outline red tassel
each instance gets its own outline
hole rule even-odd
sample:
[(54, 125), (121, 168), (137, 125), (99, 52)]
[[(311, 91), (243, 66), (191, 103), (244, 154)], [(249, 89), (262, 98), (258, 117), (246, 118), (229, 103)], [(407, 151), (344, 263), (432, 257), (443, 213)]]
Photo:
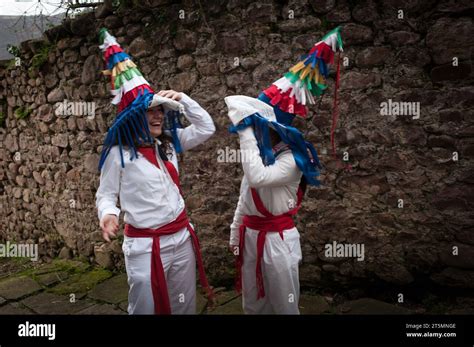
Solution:
[(331, 139), (332, 151), (334, 159), (337, 160), (337, 164), (339, 168), (343, 168), (348, 171), (351, 171), (352, 168), (350, 164), (343, 164), (341, 160), (337, 158), (335, 141), (335, 130), (337, 125), (338, 117), (338, 90), (340, 78), (340, 67), (341, 53), (339, 53), (338, 56), (337, 68), (336, 72), (335, 87), (333, 107), (333, 112), (331, 132)]
[(264, 248), (266, 232), (261, 230), (258, 234), (257, 239), (257, 251), (256, 272), (256, 276), (257, 296), (257, 300), (264, 297), (265, 296), (264, 283), (262, 268), (261, 269), (262, 264), (261, 264), (263, 257)]
[(338, 56), (338, 61), (336, 74), (335, 87), (334, 97), (333, 108), (333, 115), (332, 120), (331, 135), (330, 133), (331, 138), (331, 142), (333, 155), (336, 160), (335, 136), (335, 129), (337, 124), (338, 116), (337, 94), (339, 85), (340, 71), (340, 53)]

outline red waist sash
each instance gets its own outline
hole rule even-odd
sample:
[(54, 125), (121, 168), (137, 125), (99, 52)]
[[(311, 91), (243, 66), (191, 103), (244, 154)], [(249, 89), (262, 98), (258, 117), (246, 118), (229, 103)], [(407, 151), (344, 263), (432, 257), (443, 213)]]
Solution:
[(176, 220), (168, 224), (156, 229), (142, 229), (136, 228), (129, 224), (125, 225), (124, 234), (129, 237), (152, 237), (153, 241), (151, 259), (151, 280), (153, 297), (155, 309), (155, 314), (171, 314), (171, 310), (167, 285), (166, 278), (161, 260), (160, 251), (160, 236), (173, 234), (185, 228), (190, 232), (199, 272), (200, 282), (202, 286), (207, 292), (209, 300), (212, 300), (213, 294), (209, 286), (204, 269), (198, 238), (194, 230), (190, 224), (185, 209)]
[(265, 293), (263, 281), (263, 275), (261, 266), (266, 236), (267, 232), (278, 232), (283, 240), (283, 231), (295, 227), (294, 222), (290, 214), (285, 214), (273, 217), (245, 216), (244, 217), (239, 229), (239, 253), (237, 257), (237, 279), (236, 288), (239, 293), (242, 288), (242, 281), (241, 268), (243, 264), (243, 252), (245, 244), (245, 232), (247, 227), (258, 231), (257, 242), (256, 280), (257, 288), (258, 290), (257, 299), (264, 297)]
[(283, 231), (295, 227), (293, 217), (297, 212), (301, 204), (302, 198), (304, 194), (304, 187), (300, 186), (297, 193), (297, 202), (296, 207), (285, 213), (276, 216), (270, 213), (265, 207), (255, 188), (251, 188), (252, 198), (257, 209), (264, 217), (252, 215), (247, 215), (243, 216), (242, 223), (239, 228), (239, 252), (236, 259), (236, 271), (237, 275), (236, 282), (236, 290), (240, 293), (242, 289), (242, 276), (241, 271), (243, 263), (243, 254), (245, 243), (245, 232), (247, 227), (258, 231), (257, 242), (256, 280), (257, 290), (257, 300), (265, 296), (263, 276), (261, 265), (266, 237), (267, 232), (278, 232), (283, 241)]

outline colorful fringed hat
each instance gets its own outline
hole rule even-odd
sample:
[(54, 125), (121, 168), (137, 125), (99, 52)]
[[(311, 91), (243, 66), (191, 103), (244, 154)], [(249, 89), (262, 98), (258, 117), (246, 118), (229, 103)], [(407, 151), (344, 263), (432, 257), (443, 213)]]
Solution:
[(101, 169), (109, 152), (114, 145), (118, 145), (120, 149), (122, 167), (124, 167), (123, 152), (123, 145), (127, 145), (133, 151), (130, 160), (138, 157), (136, 148), (136, 144), (154, 142), (148, 127), (146, 112), (148, 108), (163, 105), (166, 113), (164, 130), (169, 132), (172, 137), (176, 152), (181, 152), (181, 148), (177, 134), (176, 129), (182, 126), (179, 120), (179, 115), (184, 113), (184, 107), (177, 101), (157, 95), (134, 63), (117, 42), (114, 36), (110, 35), (106, 28), (102, 28), (99, 33), (100, 47), (104, 54), (105, 65), (106, 69), (101, 72), (106, 75), (111, 77), (111, 93), (114, 97), (111, 104), (118, 105), (118, 113), (106, 136), (99, 164), (99, 170)]
[[(239, 95), (226, 97), (225, 101), (229, 110), (229, 117), (234, 125), (229, 128), (230, 132), (234, 133), (249, 126), (253, 127), (261, 157), (265, 165), (272, 165), (275, 160), (270, 141), (269, 127), (277, 132), (283, 142), (289, 146), (293, 154), (296, 163), (309, 184), (318, 186), (320, 183), (316, 178), (319, 174), (321, 167), (316, 151), (313, 145), (304, 139), (303, 133), (290, 125), (296, 116), (307, 117), (307, 104), (315, 104), (315, 97), (321, 96), (326, 88), (326, 79), (328, 75), (328, 64), (333, 64), (335, 54), (342, 51), (343, 46), (338, 27), (324, 36), (322, 40), (314, 45), (307, 55), (302, 56), (299, 62), (294, 66), (281, 78), (275, 82), (268, 88), (261, 92), (257, 99)], [(337, 114), (337, 91), (339, 80), (339, 55), (336, 78), (333, 124), (331, 131), (331, 142), (335, 154), (334, 137), (334, 130)]]
[(111, 76), (111, 92), (114, 97), (112, 104), (117, 105), (119, 113), (132, 103), (136, 99), (138, 95), (142, 94), (146, 91), (154, 95), (154, 91), (133, 62), (128, 54), (126, 54), (116, 40), (114, 36), (110, 35), (106, 28), (102, 28), (99, 33), (99, 39), (101, 43), (99, 47), (103, 50), (106, 69), (102, 74)]
[[(299, 62), (295, 65), (281, 78), (276, 81), (268, 88), (263, 91), (257, 98), (273, 106), (278, 122), (288, 125), (291, 124), (296, 115), (306, 119), (307, 113), (307, 105), (316, 103), (315, 97), (320, 97), (324, 92), (327, 87), (325, 83), (329, 72), (328, 65), (333, 64), (335, 53), (343, 51), (343, 45), (340, 33), (340, 28), (337, 27), (325, 35), (321, 40), (315, 44), (308, 54), (302, 56)], [(333, 152), (335, 155), (334, 136), (335, 125), (337, 121), (337, 90), (339, 82), (340, 65), (338, 60), (336, 76), (335, 95), (333, 122), (333, 126), (331, 130), (331, 142), (333, 146)]]

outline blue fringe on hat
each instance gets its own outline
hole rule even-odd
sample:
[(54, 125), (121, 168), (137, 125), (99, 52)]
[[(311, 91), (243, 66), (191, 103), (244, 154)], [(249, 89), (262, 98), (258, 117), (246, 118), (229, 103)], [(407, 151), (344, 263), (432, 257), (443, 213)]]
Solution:
[(125, 59), (129, 59), (131, 60), (129, 55), (124, 52), (120, 52), (113, 54), (109, 59), (107, 64), (107, 68), (108, 70), (112, 70), (114, 66), (118, 63), (127, 60)]
[(315, 177), (320, 176), (321, 165), (316, 150), (312, 144), (305, 140), (302, 133), (296, 128), (289, 126), (285, 126), (277, 122), (271, 121), (263, 117), (258, 113), (254, 113), (243, 120), (241, 124), (229, 127), (229, 132), (235, 133), (248, 127), (253, 126), (257, 143), (264, 165), (267, 166), (274, 164), (275, 160), (270, 140), (269, 129), (271, 127), (277, 132), (283, 142), (287, 144), (291, 150), (298, 168), (301, 170), (308, 184), (319, 186), (320, 182)]
[(99, 171), (100, 171), (112, 147), (118, 144), (120, 150), (121, 162), (121, 166), (124, 167), (123, 150), (123, 145), (126, 145), (132, 149), (132, 155), (130, 159), (138, 158), (137, 150), (135, 144), (135, 140), (138, 144), (145, 143), (153, 143), (153, 137), (151, 136), (146, 115), (146, 111), (154, 95), (147, 90), (143, 90), (130, 105), (119, 113), (110, 128), (105, 139), (99, 163)]
[(311, 64), (311, 68), (314, 69), (316, 65), (317, 64), (318, 64), (318, 68), (321, 75), (323, 75), (326, 79), (328, 76), (328, 68), (326, 63), (325, 60), (320, 57), (317, 56), (318, 52), (318, 50), (316, 50), (312, 53), (308, 54), (304, 54), (300, 57), (300, 61), (304, 61), (304, 65), (306, 66), (310, 64)]
[(178, 111), (168, 111), (166, 113), (164, 125), (164, 130), (165, 130), (169, 131), (171, 135), (174, 148), (177, 154), (178, 153), (182, 153), (182, 149), (179, 138), (177, 133), (177, 129), (179, 128), (183, 128), (182, 124), (181, 124), (179, 116), (180, 116), (180, 112)]

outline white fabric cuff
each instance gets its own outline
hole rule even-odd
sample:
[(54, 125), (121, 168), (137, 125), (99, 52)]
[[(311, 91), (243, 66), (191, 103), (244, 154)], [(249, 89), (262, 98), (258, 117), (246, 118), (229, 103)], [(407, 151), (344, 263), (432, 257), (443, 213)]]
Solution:
[(109, 214), (114, 215), (118, 217), (120, 214), (120, 209), (116, 207), (107, 207), (109, 208), (105, 208), (99, 212), (100, 216), (99, 215), (99, 220), (101, 221), (103, 217)]

